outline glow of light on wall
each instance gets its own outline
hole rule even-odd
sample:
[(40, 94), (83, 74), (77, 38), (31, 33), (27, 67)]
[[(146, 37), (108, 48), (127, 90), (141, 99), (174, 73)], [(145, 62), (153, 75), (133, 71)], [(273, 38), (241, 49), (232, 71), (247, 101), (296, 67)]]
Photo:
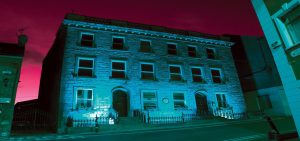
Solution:
[(113, 118), (109, 118), (109, 125), (113, 125), (114, 123), (114, 119)]

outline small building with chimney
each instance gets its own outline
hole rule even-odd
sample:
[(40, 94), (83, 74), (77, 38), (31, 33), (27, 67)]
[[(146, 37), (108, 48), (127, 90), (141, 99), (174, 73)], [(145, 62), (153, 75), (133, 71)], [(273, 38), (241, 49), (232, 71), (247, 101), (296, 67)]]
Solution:
[(53, 123), (53, 129), (58, 132), (63, 132), (70, 119), (93, 119), (101, 117), (110, 117), (122, 123), (122, 117), (133, 117), (142, 113), (149, 123), (156, 117), (157, 123), (169, 117), (178, 117), (174, 120), (187, 120), (184, 115), (194, 115), (209, 114), (226, 118), (234, 118), (227, 113), (242, 113), (246, 111), (245, 102), (230, 48), (235, 43), (224, 40), (222, 37), (195, 32), (123, 21), (106, 19), (84, 16), (76, 14), (67, 14), (58, 31), (52, 47), (44, 59), (40, 84), (39, 99), (39, 106), (52, 115), (50, 123)]
[(22, 62), (25, 50), (25, 44), (28, 38), (24, 35), (19, 35), (19, 43), (8, 43), (0, 42), (0, 128), (0, 136), (9, 136), (10, 134), (13, 117), (15, 100), (21, 70)]

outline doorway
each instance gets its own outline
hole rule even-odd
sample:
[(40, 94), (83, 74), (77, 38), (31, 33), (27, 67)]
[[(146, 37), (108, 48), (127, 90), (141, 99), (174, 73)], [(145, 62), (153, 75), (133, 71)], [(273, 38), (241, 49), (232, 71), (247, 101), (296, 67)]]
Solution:
[(197, 113), (200, 115), (207, 115), (208, 113), (207, 97), (203, 94), (197, 94), (199, 93), (195, 94), (196, 104), (197, 109)]
[(114, 111), (115, 109), (118, 113), (119, 117), (127, 117), (128, 113), (128, 96), (126, 92), (121, 90), (117, 90), (113, 92), (113, 105)]

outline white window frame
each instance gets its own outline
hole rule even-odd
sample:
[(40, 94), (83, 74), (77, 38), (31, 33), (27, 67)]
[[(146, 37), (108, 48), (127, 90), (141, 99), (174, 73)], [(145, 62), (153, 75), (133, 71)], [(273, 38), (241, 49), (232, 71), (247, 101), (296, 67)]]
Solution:
[[(212, 78), (212, 82), (216, 84), (220, 84), (223, 83), (224, 79), (223, 81), (223, 73), (221, 68), (210, 68), (211, 78)], [(218, 70), (220, 73), (220, 78), (221, 82), (219, 83), (215, 83), (213, 80), (214, 77), (212, 73), (212, 70)]]
[(124, 39), (123, 40), (123, 49), (120, 50), (126, 50), (125, 43), (125, 37), (121, 36), (112, 36), (111, 41), (112, 39), (112, 47), (111, 48), (115, 50), (119, 50), (120, 49), (115, 49), (113, 48), (114, 40), (113, 42), (114, 38)]
[[(78, 90), (87, 91), (91, 90), (92, 92), (92, 98), (91, 99), (87, 99), (87, 100), (91, 100), (91, 107), (86, 107), (89, 108), (93, 108), (94, 104), (94, 89), (88, 88), (75, 88), (75, 104), (73, 108), (74, 109), (78, 109), (76, 108), (81, 109), (83, 108), (78, 108), (77, 103), (78, 105)], [(83, 100), (85, 100), (84, 98)]]
[[(180, 108), (175, 108), (175, 102), (183, 102), (184, 106), (183, 108), (185, 109), (186, 107), (187, 109), (186, 105), (187, 107), (186, 102), (186, 92), (184, 91), (173, 91), (172, 94), (173, 102), (173, 106), (175, 110)], [(174, 93), (182, 93), (183, 94), (183, 98), (185, 99), (182, 100), (175, 100), (174, 97)]]
[(180, 76), (182, 81), (183, 79), (182, 67), (183, 66), (179, 65), (170, 64), (169, 67), (169, 79), (172, 80), (171, 78), (171, 74), (178, 74), (176, 73), (171, 73), (171, 69), (170, 68), (171, 66), (175, 67), (179, 67), (180, 69)]
[[(95, 58), (89, 57), (77, 57), (76, 68), (76, 73), (78, 77), (79, 75), (79, 70), (80, 68), (85, 69), (91, 69), (92, 71), (92, 76), (91, 76), (92, 78), (95, 74)], [(85, 67), (80, 67), (79, 64), (80, 60), (89, 60), (93, 61), (93, 68)], [(86, 76), (79, 76), (82, 77), (88, 77)]]
[[(228, 106), (228, 101), (227, 100), (228, 98), (226, 93), (218, 92), (216, 93), (215, 94), (216, 101), (217, 103), (217, 107), (219, 108), (228, 108), (229, 104)], [(217, 96), (218, 95), (220, 95), (222, 106), (221, 107), (219, 106), (219, 102)], [(223, 105), (224, 103), (225, 102), (225, 105)], [(224, 98), (223, 96), (224, 94)], [(224, 99), (225, 96), (225, 100)]]
[[(141, 62), (140, 65), (140, 78), (143, 79), (142, 76), (143, 71), (145, 73), (152, 73), (153, 75), (153, 79), (155, 79), (155, 67), (154, 63), (145, 62)], [(142, 64), (151, 65), (152, 65), (153, 69), (153, 72), (145, 71), (142, 70)]]
[[(88, 35), (92, 35), (93, 37), (92, 43), (93, 41), (93, 43), (94, 44), (95, 40), (95, 34), (94, 33), (86, 32), (80, 32), (80, 44), (81, 46), (82, 38), (83, 33), (84, 34)], [(92, 45), (91, 47), (93, 47), (93, 45)]]
[(114, 70), (113, 67), (113, 62), (119, 62), (119, 63), (122, 62), (120, 63), (124, 63), (125, 66), (124, 71), (125, 75), (124, 73), (126, 79), (127, 77), (127, 61), (123, 60), (111, 60), (111, 76), (112, 78), (112, 73), (113, 71), (117, 71), (121, 72), (122, 71), (123, 73), (123, 70)]
[[(204, 80), (203, 67), (193, 66), (191, 68), (191, 73), (193, 82), (195, 82), (193, 78), (193, 76), (200, 76), (202, 80), (201, 82), (205, 81)], [(198, 69), (200, 69), (201, 73), (201, 75), (193, 75), (192, 70), (193, 68)]]
[(155, 93), (155, 100), (146, 100), (146, 102), (152, 102), (156, 104), (156, 108), (154, 109), (150, 109), (153, 110), (157, 110), (158, 108), (158, 98), (157, 91), (155, 90), (141, 90), (141, 94), (142, 104), (142, 109), (145, 110), (144, 107), (144, 101), (145, 103), (144, 96), (144, 92), (151, 92)]
[(287, 3), (283, 4), (281, 9), (273, 15), (272, 16), (273, 21), (274, 19), (275, 24), (277, 27), (279, 31), (280, 35), (281, 36), (286, 47), (286, 49), (288, 49), (296, 45), (296, 44), (300, 44), (300, 42), (298, 43), (294, 43), (289, 31), (286, 26), (281, 20), (281, 16), (282, 17), (293, 10), (294, 9), (299, 6), (300, 6), (300, 1), (298, 0), (293, 0), (289, 3)]
[[(190, 57), (197, 57), (198, 56), (197, 51), (197, 46), (192, 45), (188, 45), (187, 48), (189, 58)], [(189, 53), (188, 47), (189, 49), (189, 47), (194, 48), (195, 48), (195, 56), (190, 56)]]

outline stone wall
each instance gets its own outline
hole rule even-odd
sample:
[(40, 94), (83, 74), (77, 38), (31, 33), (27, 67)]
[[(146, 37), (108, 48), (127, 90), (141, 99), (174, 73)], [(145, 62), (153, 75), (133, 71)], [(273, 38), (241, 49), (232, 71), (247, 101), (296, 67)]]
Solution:
[[(64, 117), (68, 116), (68, 111), (74, 108), (75, 102), (75, 92), (76, 88), (90, 88), (94, 90), (94, 107), (112, 105), (112, 90), (115, 88), (125, 89), (129, 96), (129, 117), (134, 109), (142, 109), (141, 90), (156, 90), (157, 94), (158, 110), (167, 111), (174, 110), (173, 99), (173, 91), (181, 91), (185, 93), (185, 103), (189, 109), (196, 109), (195, 94), (198, 91), (205, 92), (208, 102), (213, 102), (217, 104), (216, 93), (221, 93), (226, 95), (227, 103), (233, 107), (234, 112), (245, 112), (245, 107), (244, 100), (239, 81), (237, 75), (230, 48), (228, 47), (176, 40), (149, 36), (98, 30), (90, 30), (86, 28), (70, 27), (67, 32), (66, 45), (64, 53), (62, 75), (61, 92), (64, 96), (63, 102), (64, 108)], [(74, 74), (76, 67), (76, 57), (91, 57), (95, 58), (95, 77), (89, 78), (78, 77)], [(110, 78), (111, 74), (111, 60), (126, 60), (127, 80)], [(150, 62), (154, 63), (154, 67), (156, 80), (141, 80), (140, 75), (140, 62)], [(169, 80), (169, 64), (176, 64), (182, 66), (182, 72), (184, 81), (177, 82)], [(94, 33), (95, 43), (95, 48), (83, 47), (79, 45), (80, 37), (80, 32), (89, 32)], [(199, 66), (203, 67), (205, 83), (196, 83), (192, 81), (191, 66)], [(210, 68), (217, 67), (221, 69), (223, 74), (225, 83), (219, 84), (213, 84), (210, 69)], [(112, 36), (120, 36), (125, 38), (125, 46), (128, 50), (115, 50), (111, 49), (112, 43)], [(150, 40), (153, 53), (145, 53), (139, 52), (140, 42), (141, 39), (145, 39)], [(167, 43), (177, 43), (178, 55), (167, 55)], [(206, 47), (215, 48), (217, 53), (218, 59), (208, 59), (205, 51)], [(197, 46), (197, 57), (188, 57), (187, 45), (192, 45)], [(162, 102), (162, 98), (169, 98), (168, 105)]]

